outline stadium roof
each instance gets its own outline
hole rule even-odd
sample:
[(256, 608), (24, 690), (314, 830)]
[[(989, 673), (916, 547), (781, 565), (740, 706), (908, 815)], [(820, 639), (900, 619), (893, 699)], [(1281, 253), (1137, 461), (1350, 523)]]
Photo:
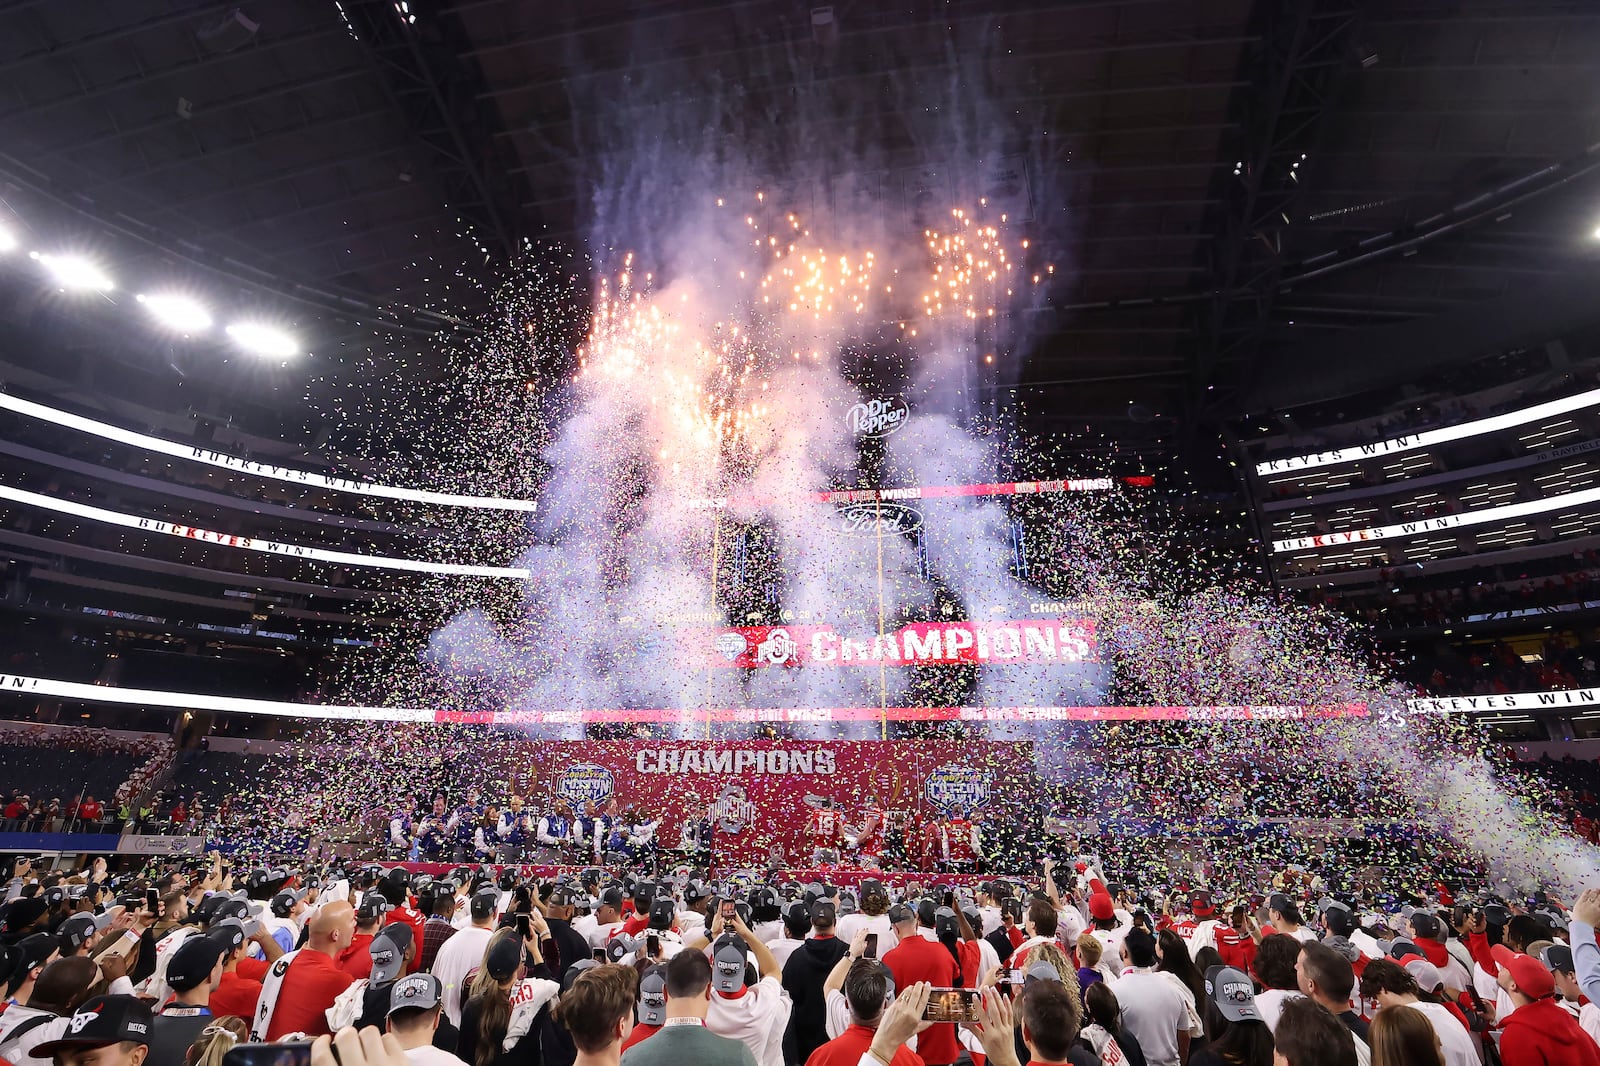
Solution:
[[(0, 185), (15, 216), (51, 240), (71, 236), (112, 257), (125, 277), (171, 268), (294, 321), (318, 354), (362, 353), (374, 332), (417, 338), (484, 303), (468, 279), (505, 260), (523, 238), (575, 239), (595, 165), (586, 109), (633, 77), (682, 76), (677, 94), (633, 106), (642, 124), (730, 85), (729, 98), (780, 123), (804, 93), (856, 98), (892, 113), (886, 82), (898, 71), (941, 68), (952, 54), (976, 54), (985, 91), (1016, 106), (1031, 153), (1027, 180), (1037, 216), (1064, 220), (1060, 274), (1021, 383), (1028, 416), (1041, 429), (1091, 425), (1146, 448), (1181, 444), (1206, 417), (1335, 394), (1501, 345), (1535, 342), (1592, 317), (1599, 217), (1600, 11), (1582, 0), (1412, 0), (974, 0), (821, 6), (784, 0), (599, 0), (557, 4), (498, 0), (284, 0), (245, 2), (25, 0), (0, 6)], [(150, 375), (148, 348), (136, 337), (104, 336), (96, 349), (126, 366), (101, 366), (85, 397), (138, 394), (117, 373)], [(187, 364), (220, 409), (252, 389), (226, 367)], [(299, 392), (281, 390), (286, 419)]]

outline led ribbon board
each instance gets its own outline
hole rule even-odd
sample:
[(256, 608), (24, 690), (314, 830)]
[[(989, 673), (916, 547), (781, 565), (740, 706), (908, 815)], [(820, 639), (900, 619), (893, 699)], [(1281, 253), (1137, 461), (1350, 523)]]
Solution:
[(1580, 707), (1600, 708), (1600, 688), (1578, 689), (1495, 694), (1491, 695), (1448, 697), (1420, 697), (1407, 700), (1410, 711), (1421, 713), (1445, 713), (1540, 710)]
[(285, 543), (280, 541), (233, 535), (182, 524), (136, 516), (67, 500), (63, 500), (0, 484), (0, 499), (71, 515), (79, 518), (155, 534), (162, 534), (219, 546), (334, 564), (446, 575), (526, 579), (532, 575), (527, 568), (482, 566), (359, 554)]
[(1600, 388), (1523, 409), (1434, 430), (1423, 431), (1372, 443), (1258, 463), (1254, 469), (1258, 476), (1286, 474), (1374, 457), (1398, 454), (1506, 429), (1544, 418), (1600, 405)]
[(139, 433), (6, 394), (0, 392), (0, 408), (144, 450), (257, 476), (309, 487), (369, 496), (448, 506), (533, 512), (535, 501), (445, 493), (377, 484), (254, 461), (191, 445), (187, 445)]
[(1273, 552), (1299, 551), (1324, 548), (1431, 533), (1554, 511), (1600, 502), (1600, 487), (1527, 502), (1509, 504), (1451, 515), (1356, 530), (1314, 535), (1272, 541)]
[(112, 687), (11, 674), (0, 674), (0, 692), (94, 703), (196, 710), (309, 719), (505, 725), (567, 725), (612, 722), (680, 724), (686, 723), (944, 721), (1015, 722), (1146, 720), (1219, 721), (1226, 720), (1284, 721), (1369, 716), (1368, 707), (1359, 703), (1316, 706), (1281, 705), (1133, 707), (1076, 706), (1072, 707), (748, 708), (716, 709), (527, 710), (492, 712), (463, 712), (416, 708), (305, 704), (168, 691)]
[[(1152, 475), (1135, 475), (1116, 478), (1112, 477), (939, 486), (919, 486), (885, 489), (837, 490), (796, 493), (793, 497), (821, 503), (842, 504), (926, 499), (1048, 494), (1111, 490), (1121, 485), (1132, 487), (1152, 487), (1156, 481)], [(750, 507), (764, 506), (786, 498), (775, 495), (742, 495), (738, 496), (696, 498), (689, 501), (690, 506), (705, 508)]]

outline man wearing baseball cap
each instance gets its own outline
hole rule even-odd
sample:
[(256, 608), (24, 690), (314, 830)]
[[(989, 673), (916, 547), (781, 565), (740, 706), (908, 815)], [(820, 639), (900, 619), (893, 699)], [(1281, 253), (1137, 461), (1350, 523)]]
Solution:
[[(916, 934), (916, 911), (902, 902), (890, 908), (889, 915), (900, 941), (894, 949), (880, 956), (887, 967), (897, 988), (906, 989), (919, 982), (928, 982), (932, 987), (949, 988), (959, 986), (957, 961), (944, 945)], [(918, 1036), (918, 1054), (931, 1066), (944, 1066), (955, 1061), (960, 1053), (954, 1023), (937, 1023)], [(1056, 913), (1047, 901), (1038, 901), (1048, 915), (1053, 923)]]
[[(712, 1033), (742, 1041), (751, 1051), (760, 1066), (781, 1066), (784, 1060), (783, 1043), (792, 1012), (792, 1002), (782, 983), (782, 972), (771, 952), (738, 916), (725, 921), (718, 912), (713, 916), (710, 931), (716, 939), (712, 945), (713, 990), (705, 1023)], [(746, 970), (749, 957), (754, 956), (758, 974), (755, 984), (746, 984)], [(703, 937), (685, 945), (684, 954), (705, 949)]]
[[(694, 1063), (700, 1066), (754, 1066), (759, 1061), (747, 1042), (718, 1033), (710, 1026), (708, 1016), (718, 995), (713, 991), (714, 969), (700, 950), (686, 950), (673, 957), (666, 965), (647, 972), (645, 979), (652, 989), (659, 987), (648, 1000), (642, 993), (637, 1014), (641, 1024), (655, 1024), (661, 1027), (652, 1037), (625, 1040), (623, 1060), (630, 1066), (676, 1066), (681, 1063)], [(647, 1006), (659, 1001), (660, 1007)], [(783, 1035), (780, 1023), (777, 1036)]]
[(1574, 959), (1571, 947), (1563, 944), (1553, 944), (1540, 952), (1540, 959), (1551, 971), (1557, 990), (1556, 1002), (1579, 1022), (1580, 1027), (1600, 1046), (1600, 1007), (1584, 998), (1576, 976)]
[(213, 1019), (213, 1012), (209, 1004), (210, 996), (220, 984), (224, 970), (224, 959), (234, 946), (228, 930), (219, 930), (217, 935), (190, 936), (176, 949), (168, 965), (166, 981), (175, 993), (175, 1000), (163, 1008), (154, 1020), (149, 1044), (153, 1064), (181, 1062), (187, 1049)]
[(144, 1002), (131, 995), (105, 995), (90, 998), (73, 1013), (60, 1037), (33, 1048), (33, 1055), (40, 1058), (53, 1058), (59, 1066), (142, 1066), (148, 1056), (152, 1025), (150, 1009)]
[[(459, 1026), (461, 1007), (464, 998), (468, 976), (478, 968), (494, 931), (499, 892), (491, 885), (480, 889), (471, 896), (468, 907), (471, 923), (467, 928), (459, 930), (440, 947), (430, 969), (443, 985), (443, 1008), (452, 1025)], [(532, 914), (536, 932), (543, 936), (543, 920), (536, 914)]]
[[(245, 946), (250, 941), (245, 923), (234, 917), (213, 922), (210, 935), (222, 937), (231, 945), (222, 958), (223, 974), (218, 986), (211, 994), (209, 1005), (218, 1017), (236, 1016), (249, 1019), (253, 1014), (263, 986), (262, 980), (240, 971), (245, 960)], [(261, 933), (259, 925), (252, 919), (252, 926)], [(263, 935), (261, 939), (271, 941), (270, 936)]]
[(386, 1020), (387, 1030), (395, 1036), (410, 1062), (425, 1066), (465, 1066), (464, 1060), (433, 1045), (433, 1041), (440, 1024), (443, 988), (438, 978), (430, 974), (422, 973), (400, 979), (392, 985)]
[(1552, 999), (1556, 987), (1553, 975), (1538, 959), (1513, 951), (1502, 943), (1490, 948), (1497, 967), (1497, 983), (1509, 995), (1514, 1009), (1502, 1022), (1500, 1053), (1503, 1066), (1600, 1066), (1600, 1049), (1576, 1021)]

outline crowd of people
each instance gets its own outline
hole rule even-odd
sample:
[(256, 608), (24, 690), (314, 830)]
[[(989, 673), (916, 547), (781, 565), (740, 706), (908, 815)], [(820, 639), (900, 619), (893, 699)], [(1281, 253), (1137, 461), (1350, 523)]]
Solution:
[(1328, 892), (1313, 876), (1282, 870), (1266, 896), (1183, 884), (1139, 889), (1106, 882), (1092, 861), (1044, 865), (1038, 876), (895, 887), (870, 878), (850, 886), (784, 883), (756, 874), (717, 882), (696, 870), (661, 879), (627, 867), (590, 867), (533, 879), (513, 867), (464, 866), (436, 876), (378, 864), (232, 869), (215, 853), (199, 865), (177, 863), (114, 876), (102, 859), (76, 871), (50, 871), (18, 859), (0, 913), (0, 1060), (18, 1066), (218, 1066), (238, 1044), (312, 1040), (312, 1063), (360, 1063), (495, 1066), (704, 1063), (708, 1066), (946, 1066), (957, 1062), (1107, 1066), (1600, 1066), (1599, 890), (1584, 892), (1571, 906), (1541, 893), (1515, 899), (1436, 886), (1426, 897)]

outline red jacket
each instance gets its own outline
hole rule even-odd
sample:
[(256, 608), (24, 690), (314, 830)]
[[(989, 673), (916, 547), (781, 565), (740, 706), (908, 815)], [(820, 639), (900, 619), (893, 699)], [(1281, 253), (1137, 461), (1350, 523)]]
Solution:
[(1253, 973), (1253, 964), (1257, 951), (1256, 944), (1249, 934), (1232, 928), (1232, 926), (1219, 924), (1215, 929), (1215, 945), (1224, 965), (1235, 968), (1247, 973)]
[(1503, 1066), (1600, 1066), (1600, 1049), (1572, 1016), (1549, 998), (1528, 1004), (1513, 1011), (1504, 1021), (1500, 1052)]

